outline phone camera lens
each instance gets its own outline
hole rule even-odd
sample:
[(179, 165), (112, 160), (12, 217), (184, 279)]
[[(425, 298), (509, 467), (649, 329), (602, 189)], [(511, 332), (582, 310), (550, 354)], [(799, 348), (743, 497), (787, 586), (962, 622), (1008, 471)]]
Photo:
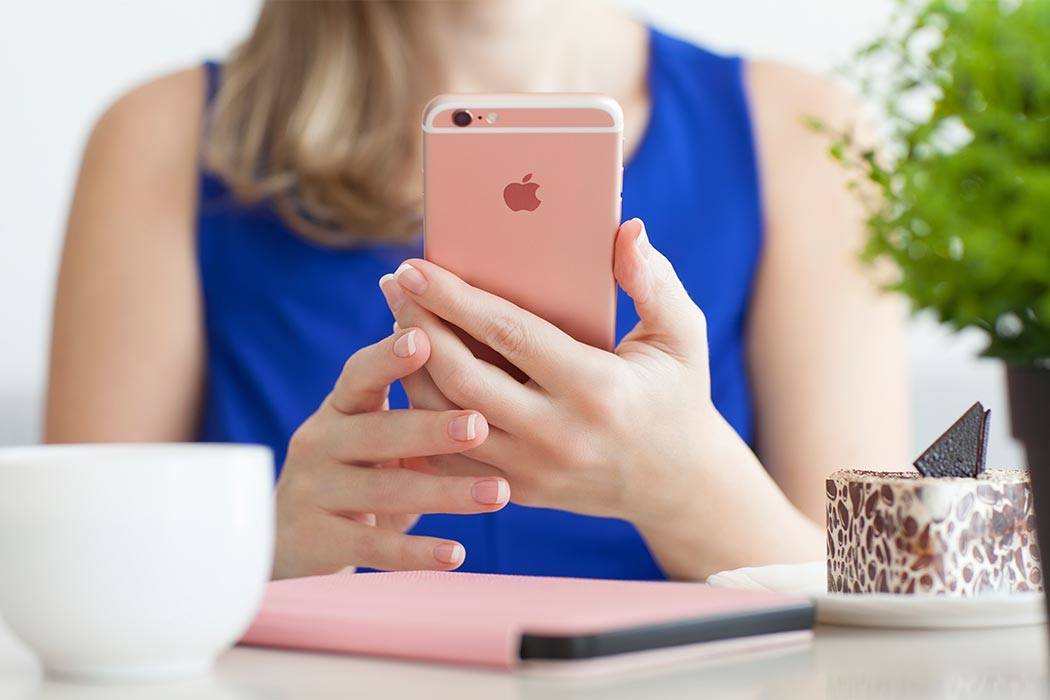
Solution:
[(459, 127), (468, 127), (472, 122), (472, 116), (470, 112), (466, 110), (456, 110), (452, 116), (452, 120), (455, 125)]

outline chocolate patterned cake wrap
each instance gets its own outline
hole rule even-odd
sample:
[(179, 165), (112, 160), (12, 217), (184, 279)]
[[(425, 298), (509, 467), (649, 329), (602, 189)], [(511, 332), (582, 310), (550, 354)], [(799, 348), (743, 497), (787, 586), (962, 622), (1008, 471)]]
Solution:
[(882, 472), (843, 469), (827, 479), (827, 519), (828, 591), (846, 593), (928, 593), (968, 596), (986, 593), (1043, 590), (1043, 578), (1036, 541), (1031, 490), (1027, 472), (1019, 470), (988, 470), (976, 478), (931, 478), (912, 472)]

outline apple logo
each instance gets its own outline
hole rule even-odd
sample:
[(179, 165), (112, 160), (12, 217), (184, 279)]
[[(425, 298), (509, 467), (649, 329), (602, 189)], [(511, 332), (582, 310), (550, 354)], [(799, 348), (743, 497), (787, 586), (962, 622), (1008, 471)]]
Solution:
[(508, 207), (513, 211), (533, 211), (539, 207), (541, 200), (535, 195), (540, 185), (530, 181), (533, 174), (529, 173), (522, 178), (521, 182), (512, 182), (503, 189), (503, 197)]

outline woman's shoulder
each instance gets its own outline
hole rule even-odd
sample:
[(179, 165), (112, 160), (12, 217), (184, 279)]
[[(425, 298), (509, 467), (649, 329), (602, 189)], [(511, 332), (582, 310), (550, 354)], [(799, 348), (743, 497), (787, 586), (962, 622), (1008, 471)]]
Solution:
[(854, 114), (855, 106), (847, 92), (829, 80), (816, 74), (778, 61), (753, 59), (743, 55), (722, 52), (656, 28), (652, 30), (653, 53), (663, 71), (676, 72), (699, 83), (709, 83), (721, 87), (720, 83), (726, 80), (736, 82), (743, 86), (749, 101), (781, 110), (812, 109), (828, 115), (831, 120)]
[(826, 153), (830, 142), (825, 134), (816, 132), (810, 125), (815, 119), (837, 132), (850, 131), (859, 142), (876, 143), (874, 122), (864, 114), (859, 101), (851, 92), (827, 78), (808, 71), (777, 62), (760, 60), (746, 62), (744, 77), (753, 131), (760, 151), (759, 155), (767, 181), (783, 178), (786, 183), (794, 183), (798, 173), (803, 170), (812, 174), (823, 173), (833, 180), (840, 174), (840, 169)]
[[(197, 404), (202, 344), (194, 240), (196, 138), (199, 122), (201, 75), (192, 70), (165, 76), (136, 87), (114, 101), (97, 120), (85, 150), (68, 220), (58, 284), (47, 431), (51, 439), (71, 440), (126, 439), (131, 436), (147, 439), (185, 439), (194, 433), (193, 407)], [(138, 410), (145, 397), (154, 402), (147, 411)]]
[(803, 116), (822, 115), (829, 124), (840, 124), (856, 115), (856, 105), (847, 92), (828, 79), (811, 72), (777, 61), (756, 59), (736, 53), (725, 53), (684, 38), (652, 29), (652, 59), (653, 77), (659, 84), (672, 86), (694, 108), (708, 113), (724, 111), (732, 115), (749, 117), (753, 127), (789, 134), (805, 128)]
[(843, 260), (853, 259), (860, 242), (861, 227), (856, 224), (863, 218), (858, 201), (847, 187), (849, 175), (828, 153), (832, 141), (827, 134), (813, 129), (810, 125), (815, 119), (834, 132), (849, 132), (858, 144), (877, 145), (875, 123), (865, 115), (856, 96), (829, 79), (802, 69), (771, 61), (750, 61), (745, 68), (745, 81), (762, 182), (763, 206), (767, 220), (766, 237), (768, 258), (783, 257), (787, 266), (805, 249), (809, 259), (825, 261), (832, 269)]
[(193, 213), (198, 185), (198, 157), (202, 114), (204, 76), (200, 67), (173, 73), (142, 83), (116, 99), (101, 115), (92, 129), (83, 154), (70, 222), (70, 237), (82, 242), (77, 244), (86, 249), (109, 248), (131, 250), (140, 245), (163, 246), (167, 241), (182, 251), (191, 239)]
[(117, 161), (136, 161), (142, 164), (164, 165), (165, 169), (181, 163), (195, 170), (198, 154), (207, 79), (204, 68), (198, 66), (169, 73), (140, 84), (121, 95), (108, 106), (94, 125), (88, 143), (87, 150)]
[(749, 60), (745, 62), (744, 74), (746, 87), (757, 118), (768, 122), (771, 127), (778, 125), (785, 131), (795, 131), (809, 128), (805, 126), (806, 117), (816, 117), (830, 125), (847, 126), (856, 118), (859, 110), (857, 101), (853, 95), (831, 80), (815, 73), (780, 62), (767, 60)]

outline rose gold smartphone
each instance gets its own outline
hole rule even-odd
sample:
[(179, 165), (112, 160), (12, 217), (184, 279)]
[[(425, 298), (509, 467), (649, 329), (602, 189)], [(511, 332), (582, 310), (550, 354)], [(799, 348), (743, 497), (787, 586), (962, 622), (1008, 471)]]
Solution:
[[(620, 106), (612, 98), (591, 94), (448, 94), (435, 97), (424, 111), (424, 256), (475, 286), (502, 297), (542, 317), (582, 342), (611, 351), (614, 345), (616, 288), (612, 270), (614, 236), (620, 222), (623, 118)], [(476, 354), (492, 362), (492, 355), (472, 344)]]

